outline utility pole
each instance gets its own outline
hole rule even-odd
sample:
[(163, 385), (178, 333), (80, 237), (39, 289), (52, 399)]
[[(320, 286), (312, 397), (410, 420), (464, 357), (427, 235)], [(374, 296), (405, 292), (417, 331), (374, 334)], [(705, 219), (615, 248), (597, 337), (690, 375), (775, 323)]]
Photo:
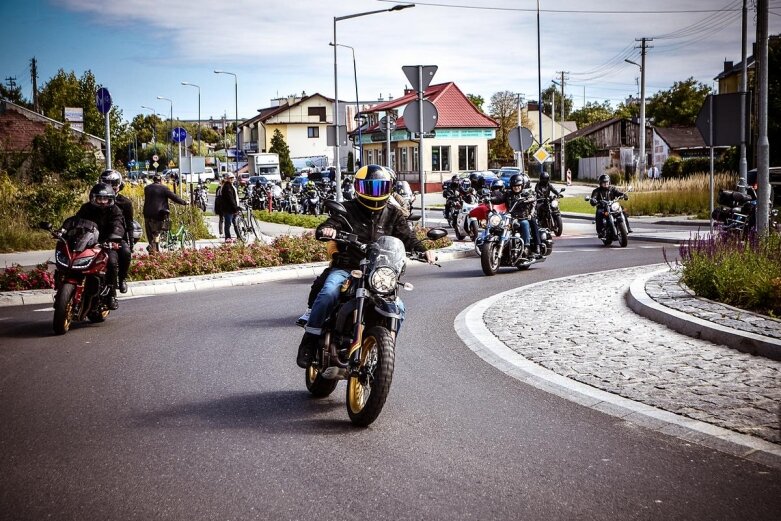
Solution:
[[(565, 76), (569, 73), (566, 71), (557, 71), (560, 76), (561, 100), (561, 116), (560, 120), (563, 129), (563, 123), (565, 118), (565, 105), (564, 90), (565, 80), (569, 78)], [(560, 179), (563, 183), (565, 180), (565, 169), (566, 171), (565, 162), (565, 135), (563, 130), (562, 131), (561, 140)]]
[[(518, 127), (522, 127), (522, 104), (525, 98), (525, 94), (519, 92), (518, 97), (518, 112), (517, 116), (518, 122)], [(517, 151), (517, 165), (523, 172), (523, 163), (522, 165), (523, 157), (523, 151)]]
[(38, 77), (37, 70), (37, 61), (35, 57), (33, 57), (30, 62), (31, 76), (32, 91), (33, 109), (36, 112), (40, 113), (39, 101), (38, 100), (37, 77)]
[(756, 38), (758, 57), (756, 61), (757, 72), (758, 106), (757, 174), (758, 192), (758, 198), (756, 226), (758, 235), (764, 235), (768, 234), (770, 194), (769, 171), (769, 141), (767, 132), (768, 120), (768, 24), (769, 9), (767, 0), (757, 0), (757, 7)]
[(747, 116), (746, 112), (747, 88), (747, 0), (743, 0), (742, 5), (742, 41), (741, 46), (742, 70), (740, 86), (740, 145), (739, 175), (740, 179), (739, 188), (742, 193), (746, 193), (747, 179), (747, 170), (746, 145), (747, 141), (746, 130), (746, 124)]
[(638, 175), (643, 175), (646, 170), (646, 150), (645, 146), (646, 130), (645, 107), (646, 103), (645, 90), (646, 60), (646, 52), (649, 47), (646, 42), (654, 40), (651, 38), (642, 37), (639, 41), (641, 41), (641, 85), (640, 128), (639, 144), (640, 148), (640, 157), (638, 163)]
[(5, 78), (9, 90), (15, 90), (16, 88), (16, 78), (15, 76), (13, 77), (9, 77)]

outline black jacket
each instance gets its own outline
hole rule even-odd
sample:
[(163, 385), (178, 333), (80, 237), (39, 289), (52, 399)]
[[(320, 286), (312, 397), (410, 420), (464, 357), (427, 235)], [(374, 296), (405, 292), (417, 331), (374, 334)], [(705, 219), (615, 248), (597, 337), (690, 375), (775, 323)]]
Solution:
[(512, 217), (518, 219), (530, 219), (536, 217), (536, 197), (530, 189), (525, 189), (518, 193), (513, 192), (509, 189), (491, 198), (492, 204), (505, 204), (509, 212), (512, 208)]
[(153, 183), (145, 187), (144, 192), (144, 203), (143, 214), (146, 219), (159, 220), (163, 220), (162, 212), (170, 210), (168, 201), (171, 200), (184, 206), (188, 203), (179, 197), (166, 186), (160, 183)]
[[(347, 220), (353, 228), (351, 233), (355, 233), (361, 242), (366, 243), (374, 242), (381, 236), (389, 235), (400, 239), (404, 244), (407, 251), (413, 251), (424, 252), (426, 248), (410, 229), (400, 210), (388, 204), (384, 209), (378, 212), (373, 212), (367, 209), (354, 199), (343, 203), (348, 215)], [(364, 255), (359, 249), (349, 245), (338, 244), (339, 252), (333, 255), (333, 266), (349, 270), (358, 268)], [(321, 229), (328, 227), (343, 231), (347, 231), (340, 220), (330, 217), (316, 229), (316, 237), (321, 238)]]
[(605, 200), (614, 200), (619, 197), (626, 195), (625, 194), (613, 186), (606, 188), (598, 187), (593, 190), (591, 196), (591, 200), (590, 202), (592, 206), (596, 206), (598, 202)]
[(104, 242), (109, 241), (118, 242), (125, 236), (124, 219), (122, 212), (118, 206), (114, 205), (107, 207), (99, 208), (88, 202), (82, 205), (75, 215), (76, 217), (94, 222), (97, 226), (99, 231), (99, 241)]
[(234, 214), (239, 210), (238, 199), (236, 188), (232, 183), (225, 183), (222, 187), (220, 194), (220, 205), (221, 213), (226, 214)]
[(558, 196), (560, 195), (559, 191), (554, 188), (550, 182), (544, 185), (538, 182), (535, 186), (535, 194), (538, 199), (544, 199), (548, 198), (551, 192)]
[(130, 243), (132, 242), (133, 224), (134, 212), (131, 200), (124, 196), (125, 195), (118, 194), (115, 199), (115, 204), (122, 212), (124, 220), (124, 226), (126, 233), (125, 239)]

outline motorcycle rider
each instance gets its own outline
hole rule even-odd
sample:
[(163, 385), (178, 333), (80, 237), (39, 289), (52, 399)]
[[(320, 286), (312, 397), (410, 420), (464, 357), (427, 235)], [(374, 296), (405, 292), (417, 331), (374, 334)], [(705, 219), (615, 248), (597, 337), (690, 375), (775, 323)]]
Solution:
[[(607, 200), (612, 200), (627, 195), (611, 185), (610, 175), (604, 173), (598, 177), (599, 186), (593, 190), (590, 199), (590, 205), (596, 207), (600, 201)], [(600, 239), (605, 237), (604, 220), (604, 215), (597, 209), (595, 217), (597, 232)], [(632, 233), (626, 212), (622, 210), (628, 233)]]
[[(536, 197), (530, 188), (530, 180), (526, 174), (521, 173), (512, 175), (509, 181), (510, 188), (491, 198), (492, 204), (505, 204), (508, 210), (512, 209), (512, 217), (518, 223), (523, 240), (529, 253), (538, 255), (540, 251), (539, 246), (541, 242), (536, 216)], [(534, 240), (532, 245), (532, 237)]]
[(179, 197), (165, 185), (162, 182), (162, 177), (159, 173), (155, 173), (153, 177), (153, 183), (144, 187), (144, 203), (143, 212), (145, 223), (145, 228), (147, 239), (149, 243), (148, 250), (151, 253), (159, 252), (159, 237), (162, 230), (165, 218), (165, 213), (169, 211), (169, 200), (173, 201), (178, 204), (187, 206), (188, 202)]
[(538, 199), (548, 199), (551, 192), (558, 197), (560, 196), (560, 191), (556, 190), (550, 182), (550, 174), (547, 172), (542, 172), (540, 175), (539, 180), (535, 186), (535, 194)]
[(101, 182), (111, 186), (115, 193), (115, 204), (122, 212), (124, 219), (124, 224), (125, 234), (121, 243), (121, 247), (118, 251), (118, 287), (120, 292), (124, 294), (128, 291), (126, 280), (131, 261), (133, 242), (133, 224), (134, 212), (132, 202), (120, 192), (124, 186), (124, 182), (120, 173), (114, 170), (109, 169), (104, 171), (99, 178)]
[(443, 183), (443, 198), (446, 200), (445, 205), (444, 214), (445, 218), (449, 220), (451, 216), (452, 208), (458, 196), (459, 185), (458, 187), (459, 179), (457, 175), (453, 175), (450, 180)]
[[(125, 218), (120, 208), (115, 205), (115, 193), (111, 186), (103, 183), (96, 183), (89, 192), (89, 202), (83, 204), (76, 213), (76, 217), (94, 222), (97, 226), (99, 231), (99, 239), (100, 243), (109, 242), (120, 243), (125, 235)], [(106, 278), (106, 282), (110, 289), (106, 301), (107, 307), (111, 310), (116, 310), (119, 306), (116, 298), (118, 263), (118, 255), (116, 249), (107, 249), (108, 263)]]
[[(427, 250), (421, 241), (416, 238), (399, 211), (388, 203), (393, 184), (393, 177), (386, 168), (376, 165), (367, 165), (359, 169), (355, 174), (354, 185), (357, 199), (343, 202), (347, 213), (346, 218), (361, 242), (366, 243), (375, 241), (379, 236), (388, 235), (396, 237), (403, 241), (406, 249), (412, 251), (425, 252), (425, 258), (430, 264), (435, 261), (434, 253)], [(332, 268), (312, 305), (311, 312), (297, 353), (297, 366), (306, 368), (314, 356), (325, 320), (338, 300), (341, 286), (350, 276), (350, 270), (358, 269), (365, 254), (354, 246), (338, 243), (337, 250), (333, 255)], [(330, 217), (316, 229), (316, 238), (334, 238), (343, 225), (341, 221), (333, 217)], [(401, 310), (402, 320), (404, 315), (403, 304)]]

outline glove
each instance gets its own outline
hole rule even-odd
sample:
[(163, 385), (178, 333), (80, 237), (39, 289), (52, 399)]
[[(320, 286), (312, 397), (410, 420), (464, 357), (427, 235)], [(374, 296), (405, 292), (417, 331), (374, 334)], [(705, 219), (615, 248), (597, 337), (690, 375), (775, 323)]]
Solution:
[(592, 197), (591, 199), (590, 197), (590, 201), (589, 201), (592, 206), (596, 206), (597, 204), (597, 203), (596, 199)]

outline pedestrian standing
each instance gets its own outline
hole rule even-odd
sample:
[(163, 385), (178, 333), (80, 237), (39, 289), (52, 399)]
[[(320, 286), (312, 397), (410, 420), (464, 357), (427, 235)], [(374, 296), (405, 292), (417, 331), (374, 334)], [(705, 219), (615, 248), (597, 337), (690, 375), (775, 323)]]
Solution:
[(224, 222), (222, 206), (222, 188), (225, 180), (224, 176), (220, 181), (216, 190), (215, 194), (214, 207), (214, 211), (218, 218), (218, 234), (221, 238), (223, 235), (223, 222)]
[(159, 252), (159, 237), (165, 222), (169, 217), (170, 213), (169, 200), (173, 201), (178, 204), (186, 206), (189, 203), (179, 197), (166, 186), (162, 184), (162, 176), (156, 173), (153, 177), (153, 183), (144, 187), (144, 202), (143, 213), (145, 221), (145, 228), (147, 239), (149, 243), (147, 250), (151, 253)]
[(224, 225), (225, 242), (234, 242), (231, 236), (231, 228), (235, 214), (239, 211), (238, 194), (234, 182), (236, 178), (234, 173), (229, 173), (227, 176), (221, 192), (221, 207), (223, 215)]

